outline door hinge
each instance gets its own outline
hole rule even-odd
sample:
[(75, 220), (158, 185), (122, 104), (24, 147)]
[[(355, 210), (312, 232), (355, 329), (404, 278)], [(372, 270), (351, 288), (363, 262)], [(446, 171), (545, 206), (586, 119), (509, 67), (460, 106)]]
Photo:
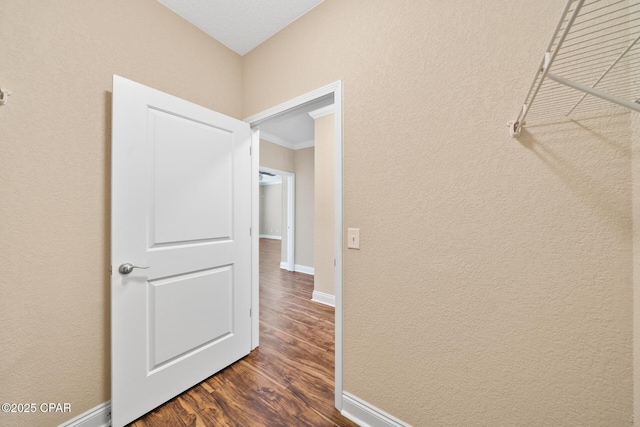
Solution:
[(249, 312), (250, 310), (250, 317), (252, 317), (252, 309), (250, 308)]
[(252, 236), (252, 227), (249, 227), (249, 235)]
[(249, 154), (251, 157), (252, 153), (252, 147), (249, 147)]

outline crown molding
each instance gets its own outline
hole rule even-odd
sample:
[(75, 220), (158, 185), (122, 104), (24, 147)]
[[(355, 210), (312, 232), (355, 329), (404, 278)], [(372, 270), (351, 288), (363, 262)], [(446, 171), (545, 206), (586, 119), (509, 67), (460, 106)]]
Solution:
[(335, 107), (334, 103), (329, 105), (309, 112), (308, 113), (314, 120), (327, 115), (335, 113)]
[(297, 144), (295, 150), (303, 149), (313, 147), (315, 146), (315, 140), (307, 140), (309, 141), (304, 141)]
[(295, 145), (289, 141), (279, 137), (260, 130), (260, 139), (263, 139), (267, 141), (290, 149), (295, 150)]
[(279, 145), (292, 150), (297, 150), (312, 147), (316, 144), (314, 140), (303, 141), (299, 143), (294, 143), (272, 134), (260, 130), (260, 139)]

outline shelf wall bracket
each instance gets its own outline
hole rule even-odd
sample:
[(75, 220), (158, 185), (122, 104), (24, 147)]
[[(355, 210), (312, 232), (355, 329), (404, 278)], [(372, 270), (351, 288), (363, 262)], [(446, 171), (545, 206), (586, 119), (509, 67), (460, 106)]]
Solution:
[[(556, 56), (568, 34), (573, 23), (578, 15), (585, 0), (577, 0), (573, 11), (571, 12), (571, 7), (575, 0), (568, 0), (566, 4), (561, 17), (556, 27), (552, 37), (544, 54), (541, 63), (536, 72), (534, 79), (525, 99), (523, 106), (516, 120), (509, 123), (511, 137), (516, 137), (520, 135), (522, 126), (524, 125), (526, 116), (542, 85)], [(569, 19), (563, 27), (568, 13), (572, 12)], [(561, 30), (562, 32), (558, 41), (556, 41)]]
[(6, 89), (4, 89), (0, 87), (0, 105), (4, 105), (8, 102), (8, 98), (11, 94), (11, 92), (5, 88)]

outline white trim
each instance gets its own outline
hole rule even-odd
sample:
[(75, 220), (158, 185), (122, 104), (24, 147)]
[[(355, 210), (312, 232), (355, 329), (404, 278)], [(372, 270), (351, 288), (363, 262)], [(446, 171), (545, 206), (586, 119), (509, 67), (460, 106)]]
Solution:
[(335, 109), (334, 120), (334, 224), (334, 261), (335, 265), (334, 272), (335, 302), (335, 379), (334, 383), (335, 395), (335, 406), (340, 412), (343, 407), (343, 284), (343, 168), (343, 92), (342, 81), (333, 84), (334, 104)]
[(110, 426), (110, 422), (111, 404), (109, 400), (95, 407), (90, 409), (83, 413), (59, 425), (59, 427), (106, 427)]
[(296, 187), (296, 182), (295, 175), (291, 174), (290, 176), (287, 176), (287, 246), (287, 260), (289, 271), (293, 271), (295, 263), (295, 235), (296, 213), (296, 207), (295, 209), (296, 199), (295, 195)]
[(295, 272), (303, 273), (305, 274), (314, 275), (315, 273), (314, 267), (304, 266), (306, 265), (295, 264)]
[(313, 147), (315, 146), (315, 141), (313, 138), (312, 140), (304, 141), (297, 143), (296, 143), (295, 147), (297, 147), (293, 150), (297, 150)]
[(335, 113), (335, 104), (331, 104), (324, 107), (311, 111), (308, 113), (314, 120), (325, 116), (331, 114)]
[(374, 406), (366, 402), (347, 392), (343, 392), (343, 404), (342, 415), (354, 422), (362, 427), (412, 427), (410, 424), (406, 423)]
[(260, 238), (270, 239), (277, 240), (282, 240), (282, 238), (281, 236), (273, 235), (260, 234), (259, 237)]
[(260, 131), (255, 129), (251, 129), (252, 134), (251, 145), (251, 189), (252, 193), (251, 220), (251, 246), (252, 244), (251, 255), (252, 259), (251, 264), (251, 287), (252, 291), (251, 302), (251, 350), (255, 349), (259, 344), (259, 243), (260, 215), (259, 210), (260, 200), (259, 177), (258, 171), (259, 169), (260, 147)]
[(280, 262), (280, 268), (285, 270), (289, 270), (289, 264), (286, 262)]
[(312, 301), (326, 305), (330, 306), (335, 307), (335, 296), (333, 295), (314, 290), (312, 294)]
[(263, 182), (265, 181), (260, 181), (259, 184), (261, 186), (279, 185), (283, 184), (282, 183), (281, 181), (271, 181)]
[(261, 131), (261, 139), (284, 147), (293, 150), (297, 150), (311, 147), (315, 146), (315, 139), (303, 141), (297, 143), (263, 131)]
[(272, 134), (266, 133), (268, 132), (261, 131), (261, 135), (260, 138), (264, 140), (284, 147), (290, 149), (295, 150), (296, 148), (295, 144), (289, 141)]
[[(257, 127), (261, 123), (273, 117), (317, 99), (333, 95), (335, 111), (334, 118), (335, 127), (334, 140), (334, 189), (335, 205), (334, 222), (335, 226), (334, 249), (335, 264), (334, 279), (336, 304), (335, 315), (335, 376), (334, 380), (335, 400), (334, 404), (338, 410), (342, 410), (343, 392), (343, 252), (342, 248), (343, 244), (343, 143), (343, 86), (340, 80), (283, 103), (244, 119), (253, 127)], [(257, 167), (254, 171), (257, 176)]]
[[(337, 91), (341, 91), (342, 81), (336, 81), (325, 86), (273, 107), (249, 117), (245, 118), (244, 121), (250, 123), (252, 127), (257, 126), (263, 122), (275, 116), (277, 116), (285, 112), (296, 108), (302, 105), (326, 96), (333, 94)], [(337, 104), (334, 97), (334, 104), (337, 105)]]

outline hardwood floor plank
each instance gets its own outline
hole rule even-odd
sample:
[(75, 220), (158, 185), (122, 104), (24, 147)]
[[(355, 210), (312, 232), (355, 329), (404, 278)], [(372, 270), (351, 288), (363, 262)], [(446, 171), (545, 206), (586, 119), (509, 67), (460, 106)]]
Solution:
[(259, 426), (282, 425), (286, 422), (279, 413), (273, 410), (270, 402), (275, 399), (281, 399), (286, 389), (267, 377), (262, 375), (247, 367), (247, 363), (242, 360), (224, 370), (224, 375), (216, 375), (206, 380), (209, 390), (201, 389), (206, 392), (194, 404), (201, 411), (209, 414), (213, 425), (222, 425), (228, 423), (233, 426), (241, 426), (252, 425)]
[(313, 283), (313, 276), (302, 273), (292, 273), (287, 271), (278, 273), (276, 277), (269, 279), (261, 280), (261, 284), (264, 284), (264, 289), (271, 289), (286, 294), (286, 298), (295, 297), (305, 300), (311, 300), (313, 289), (313, 285), (309, 291), (308, 287), (308, 283)]
[(261, 322), (260, 327), (260, 339), (266, 344), (262, 350), (263, 354), (267, 355), (269, 361), (276, 360), (281, 364), (297, 372), (305, 372), (314, 375), (320, 375), (333, 379), (333, 353), (325, 351), (319, 351), (306, 343)]
[(313, 276), (280, 270), (280, 241), (260, 239), (260, 346), (243, 359), (228, 367), (130, 424), (134, 427), (295, 427), (302, 426), (325, 427), (358, 427), (354, 423), (343, 417), (334, 407), (334, 309), (311, 301), (313, 289)]
[(195, 427), (207, 427), (208, 425), (198, 411), (197, 411), (186, 401), (184, 396), (178, 396), (178, 402), (182, 411), (178, 411), (183, 419), (187, 419), (189, 418), (193, 420), (190, 426)]
[(299, 373), (291, 369), (291, 367), (285, 364), (279, 363), (272, 358), (266, 346), (260, 346), (243, 359), (249, 363), (253, 369), (257, 370), (261, 374), (270, 378), (284, 386), (287, 387), (298, 378)]
[(313, 302), (309, 299), (299, 300), (287, 296), (287, 294), (280, 291), (274, 291), (269, 285), (261, 286), (260, 300), (261, 320), (275, 327), (285, 330), (299, 338), (304, 338), (323, 349), (334, 349), (334, 308)]
[(294, 312), (303, 314), (306, 318), (311, 319), (315, 322), (324, 323), (333, 327), (333, 320), (334, 308), (311, 301), (311, 292), (307, 298), (300, 298), (287, 293), (279, 291), (265, 285), (260, 291), (260, 301), (261, 305), (276, 307), (282, 310), (289, 310)]
[[(282, 388), (276, 383), (265, 378), (264, 383), (268, 386), (263, 386), (260, 393), (258, 395), (270, 409), (272, 414), (276, 414), (283, 419), (283, 425), (289, 426), (294, 425), (309, 425), (314, 426), (323, 424), (323, 417), (313, 411), (309, 411), (309, 408), (304, 401), (294, 394), (288, 388)], [(269, 421), (273, 426), (273, 416)]]
[(299, 339), (305, 339), (308, 344), (314, 346), (320, 351), (329, 351), (334, 352), (334, 331), (332, 327), (324, 324), (319, 324), (316, 326), (310, 326), (304, 323), (296, 321), (296, 319), (285, 313), (268, 306), (261, 306), (260, 316), (263, 322), (269, 325), (293, 336)]
[(135, 421), (132, 425), (136, 427), (152, 427), (165, 426), (190, 427), (193, 425), (194, 419), (189, 416), (185, 416), (180, 409), (176, 407), (178, 396), (158, 408), (150, 412), (143, 417)]

